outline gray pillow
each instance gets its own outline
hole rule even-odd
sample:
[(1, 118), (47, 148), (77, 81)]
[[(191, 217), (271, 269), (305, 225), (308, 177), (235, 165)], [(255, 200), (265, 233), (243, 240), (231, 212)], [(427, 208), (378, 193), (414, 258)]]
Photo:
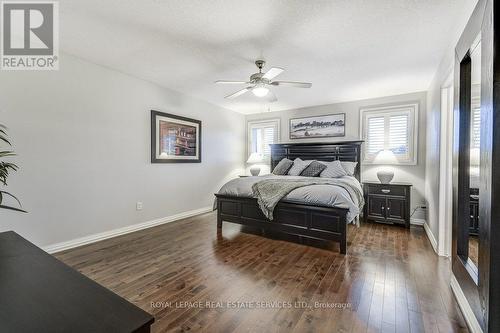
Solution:
[(278, 175), (287, 175), (287, 174), (289, 170), (293, 165), (293, 161), (290, 160), (286, 158), (283, 158), (275, 167), (272, 172), (273, 174)]
[(340, 162), (345, 171), (346, 171), (347, 175), (352, 176), (354, 176), (355, 170), (358, 162), (350, 162), (342, 161)]
[(340, 161), (336, 160), (337, 161), (327, 162), (321, 162), (327, 167), (321, 172), (320, 177), (327, 178), (335, 178), (342, 177), (347, 175), (347, 173), (342, 166)]
[(312, 160), (304, 161), (299, 158), (297, 158), (293, 161), (293, 165), (288, 172), (288, 175), (295, 176), (299, 176), (304, 169), (312, 162)]
[(317, 177), (327, 166), (317, 161), (313, 161), (302, 171), (301, 176), (312, 177)]

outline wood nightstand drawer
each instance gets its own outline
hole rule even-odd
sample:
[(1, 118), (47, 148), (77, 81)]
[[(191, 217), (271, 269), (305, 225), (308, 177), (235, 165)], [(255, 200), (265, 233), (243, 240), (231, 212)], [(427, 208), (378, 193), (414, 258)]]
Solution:
[(377, 184), (367, 184), (367, 193), (370, 194), (390, 195), (391, 196), (406, 196), (407, 187), (399, 186), (395, 186), (388, 184), (389, 185)]

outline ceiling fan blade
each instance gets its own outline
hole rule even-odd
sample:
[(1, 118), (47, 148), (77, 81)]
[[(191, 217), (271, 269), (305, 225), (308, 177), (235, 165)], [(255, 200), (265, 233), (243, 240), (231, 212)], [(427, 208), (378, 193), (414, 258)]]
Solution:
[(266, 96), (267, 101), (271, 103), (276, 102), (277, 100), (277, 98), (275, 94), (270, 90), (269, 90), (268, 94)]
[(263, 76), (262, 78), (264, 79), (271, 80), (282, 73), (284, 70), (284, 69), (277, 67), (273, 67), (267, 71)]
[(238, 81), (222, 80), (218, 80), (213, 83), (220, 84), (246, 84), (249, 82), (243, 81)]
[(249, 86), (234, 93), (229, 95), (225, 96), (226, 99), (232, 99), (244, 94), (248, 91), (249, 91), (254, 87), (250, 86)]
[(287, 81), (274, 81), (270, 83), (271, 85), (280, 86), (284, 86), (300, 88), (310, 88), (312, 87), (312, 83), (303, 82)]

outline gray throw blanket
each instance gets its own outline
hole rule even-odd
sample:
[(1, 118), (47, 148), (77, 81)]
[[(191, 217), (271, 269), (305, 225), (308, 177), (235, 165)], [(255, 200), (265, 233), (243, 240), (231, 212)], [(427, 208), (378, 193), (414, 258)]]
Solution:
[(348, 192), (353, 202), (357, 204), (361, 212), (364, 205), (364, 199), (362, 191), (354, 184), (352, 179), (344, 178), (319, 178), (315, 179), (303, 179), (298, 180), (294, 179), (265, 179), (253, 184), (252, 189), (255, 199), (256, 197), (260, 208), (263, 213), (269, 220), (273, 220), (273, 211), (278, 202), (294, 190), (301, 187), (313, 185), (330, 185), (342, 187), (344, 189)]

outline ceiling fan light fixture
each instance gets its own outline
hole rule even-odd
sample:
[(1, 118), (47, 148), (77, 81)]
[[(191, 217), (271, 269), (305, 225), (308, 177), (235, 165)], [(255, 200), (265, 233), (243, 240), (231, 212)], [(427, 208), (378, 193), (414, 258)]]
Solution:
[(260, 97), (264, 97), (269, 93), (269, 89), (266, 87), (262, 85), (259, 85), (252, 89), (252, 92), (255, 96)]
[(307, 82), (285, 81), (276, 81), (275, 78), (281, 74), (285, 69), (278, 67), (273, 67), (264, 73), (261, 71), (266, 61), (258, 60), (255, 63), (260, 72), (251, 75), (249, 81), (219, 80), (215, 81), (216, 84), (245, 84), (248, 86), (229, 95), (225, 96), (226, 99), (233, 99), (243, 95), (250, 91), (258, 98), (262, 98), (267, 96), (266, 101), (270, 103), (278, 101), (273, 91), (269, 89), (269, 86), (281, 86), (299, 88), (311, 88), (312, 84)]

